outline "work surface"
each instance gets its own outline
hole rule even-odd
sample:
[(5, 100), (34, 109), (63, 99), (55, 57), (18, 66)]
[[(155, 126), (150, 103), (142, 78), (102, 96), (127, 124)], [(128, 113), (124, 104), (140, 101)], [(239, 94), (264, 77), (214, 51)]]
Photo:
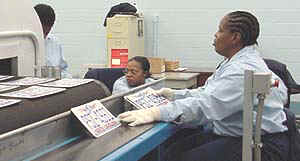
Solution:
[(183, 71), (171, 72), (166, 72), (159, 74), (152, 74), (152, 77), (156, 79), (159, 78), (164, 77), (166, 78), (165, 82), (165, 86), (169, 88), (179, 89), (190, 88), (195, 88), (201, 86), (203, 86), (208, 77), (212, 75), (215, 71), (215, 68), (208, 68), (210, 67), (204, 68), (190, 68), (190, 67)]
[[(93, 139), (89, 137), (83, 136), (79, 138), (75, 141), (62, 147), (55, 150), (47, 154), (35, 159), (35, 160), (40, 161), (60, 161), (64, 160), (81, 161), (97, 161), (102, 158), (106, 156), (123, 145), (124, 145), (135, 138), (151, 128), (154, 125), (143, 125), (145, 126), (132, 127), (126, 126), (122, 126), (96, 139)], [(117, 157), (119, 156), (114, 156)]]
[[(41, 155), (38, 154), (28, 159), (31, 159), (45, 161), (59, 161), (63, 160), (82, 161), (97, 161), (100, 159), (105, 159), (110, 158), (109, 160), (116, 160), (121, 157), (128, 157), (128, 155), (134, 156), (135, 160), (141, 157), (147, 153), (155, 147), (145, 148), (146, 147), (144, 144), (144, 148), (138, 150), (141, 152), (136, 151), (137, 149), (127, 147), (128, 143), (134, 141), (141, 141), (147, 144), (144, 140), (148, 140), (140, 135), (144, 133), (146, 134), (149, 129), (152, 129), (153, 124), (143, 125), (144, 126), (131, 127), (123, 124), (123, 125), (100, 137), (96, 139), (84, 136), (81, 136), (75, 139), (71, 138), (65, 141), (60, 144), (61, 146), (54, 149), (47, 153), (40, 152)], [(124, 109), (123, 96), (129, 93), (124, 93), (105, 98), (100, 100), (104, 105), (108, 109), (115, 115)], [(120, 154), (115, 155), (112, 153), (119, 150), (126, 151), (124, 154), (118, 155)], [(147, 88), (150, 84), (149, 84), (137, 88)], [(138, 143), (133, 145), (133, 147), (142, 146)], [(153, 85), (160, 82), (152, 82)], [(155, 144), (147, 143), (154, 146)], [(134, 92), (134, 88), (133, 90), (128, 92)], [(120, 159), (123, 160), (129, 160), (127, 159)], [(111, 159), (112, 156), (115, 159)]]
[[(0, 108), (0, 134), (16, 129), (21, 127), (44, 119), (49, 117), (69, 110), (69, 109), (94, 100), (103, 98), (107, 96), (101, 86), (95, 82), (90, 82), (90, 83), (67, 89), (67, 90), (60, 93), (39, 98), (35, 99), (22, 99), (21, 98), (22, 102), (8, 107)], [(29, 86), (23, 86), (16, 89), (8, 91), (2, 92), (0, 93), (5, 93), (22, 89)], [(9, 98), (7, 97), (0, 97), (1, 98)]]
[(152, 77), (157, 78), (166, 77), (166, 80), (189, 80), (193, 78), (198, 76), (200, 74), (196, 73), (192, 73), (178, 72), (164, 72), (166, 73), (158, 74), (152, 74)]
[[(122, 147), (135, 140), (143, 140), (140, 135), (151, 129), (153, 125), (147, 125), (135, 127), (130, 127), (126, 125), (123, 125), (96, 139), (87, 136), (82, 127), (74, 117), (69, 110), (65, 112), (46, 119), (49, 120), (55, 119), (54, 120), (32, 129), (21, 132), (10, 137), (6, 137), (0, 141), (0, 155), (1, 153), (0, 161), (13, 160), (39, 160), (60, 161), (65, 160), (86, 161), (97, 161), (108, 156), (118, 149), (123, 149)], [(157, 83), (160, 81), (156, 81), (131, 90), (126, 93), (122, 93), (112, 96), (104, 98), (100, 100), (108, 110), (114, 114), (115, 116), (124, 110), (123, 96), (129, 94)], [(148, 149), (143, 148), (139, 156), (135, 156), (136, 160), (144, 155), (154, 148), (146, 148)], [(52, 97), (59, 97), (62, 93), (55, 95), (50, 96)], [(84, 94), (82, 91), (75, 92), (80, 95)], [(30, 105), (35, 104), (30, 100), (25, 100), (30, 102)], [(64, 102), (65, 97), (58, 100)], [(132, 155), (136, 152), (131, 150), (130, 154)], [(46, 97), (39, 99), (48, 99)], [(92, 85), (92, 83), (86, 85)], [(135, 144), (138, 146), (141, 144)]]
[(164, 72), (166, 73), (156, 74), (152, 74), (152, 77), (155, 79), (161, 78), (165, 77), (165, 87), (170, 88), (177, 89), (181, 89), (193, 87), (196, 87), (197, 83), (197, 75), (198, 77), (199, 73), (192, 73), (174, 72)]

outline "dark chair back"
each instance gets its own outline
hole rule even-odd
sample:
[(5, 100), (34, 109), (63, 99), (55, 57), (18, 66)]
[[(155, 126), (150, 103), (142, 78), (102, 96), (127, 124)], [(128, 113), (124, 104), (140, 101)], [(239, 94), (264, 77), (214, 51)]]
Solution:
[(290, 149), (289, 154), (289, 161), (299, 161), (300, 159), (300, 155), (299, 150), (300, 152), (300, 134), (296, 126), (296, 117), (294, 113), (289, 110), (290, 109), (285, 108), (284, 111), (286, 114), (287, 119), (283, 124), (287, 126), (288, 130), (287, 135), (288, 133), (290, 145), (289, 148)]
[(92, 69), (90, 70), (85, 74), (84, 78), (89, 79), (94, 79), (102, 82), (107, 86), (111, 93), (112, 91), (114, 82), (125, 74), (123, 72), (124, 68), (96, 68), (98, 69)]
[(289, 108), (290, 104), (290, 95), (295, 94), (296, 94), (300, 93), (300, 85), (297, 84), (288, 70), (286, 65), (278, 61), (270, 59), (264, 59), (265, 62), (270, 70), (272, 71), (278, 76), (282, 79), (285, 85), (288, 89), (288, 101), (285, 107)]

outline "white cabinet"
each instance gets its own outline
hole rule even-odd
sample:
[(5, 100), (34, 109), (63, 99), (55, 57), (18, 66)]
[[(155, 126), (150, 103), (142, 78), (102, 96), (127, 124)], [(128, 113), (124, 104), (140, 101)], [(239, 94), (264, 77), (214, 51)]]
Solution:
[(132, 15), (116, 15), (113, 17), (107, 19), (107, 40), (108, 66), (115, 68), (126, 67), (129, 59), (135, 56), (144, 56), (144, 17), (139, 17)]

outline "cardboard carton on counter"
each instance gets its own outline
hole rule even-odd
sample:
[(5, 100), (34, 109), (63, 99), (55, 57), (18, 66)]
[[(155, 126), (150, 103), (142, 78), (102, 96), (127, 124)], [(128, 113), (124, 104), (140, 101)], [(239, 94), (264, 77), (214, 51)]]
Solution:
[(165, 60), (164, 58), (154, 57), (147, 57), (150, 63), (150, 73), (155, 74), (159, 74), (165, 72)]
[(165, 71), (174, 71), (179, 68), (179, 61), (165, 61)]

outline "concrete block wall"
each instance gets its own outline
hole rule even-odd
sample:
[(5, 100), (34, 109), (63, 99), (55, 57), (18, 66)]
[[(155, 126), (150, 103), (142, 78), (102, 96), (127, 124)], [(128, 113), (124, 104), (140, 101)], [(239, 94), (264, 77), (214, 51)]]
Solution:
[[(259, 45), (263, 57), (276, 59), (287, 64), (290, 71), (296, 80), (300, 83), (300, 45), (297, 44), (300, 42), (300, 0), (271, 1), (263, 1), (259, 0), (245, 1), (234, 0), (228, 1), (222, 1), (214, 0), (206, 1), (190, 0), (186, 1), (172, 0), (130, 0), (128, 1), (136, 3), (139, 9), (145, 15), (145, 55), (157, 55), (171, 60), (178, 59), (182, 66), (215, 67), (222, 58), (214, 52), (212, 44), (220, 19), (228, 12), (238, 10), (245, 10), (250, 11), (258, 17), (261, 27), (261, 33), (259, 39)], [(105, 29), (102, 25), (105, 16), (108, 11), (110, 6), (125, 1), (115, 0), (100, 0), (79, 1), (57, 0), (33, 0), (33, 4), (42, 3), (46, 3), (50, 4), (55, 8), (57, 15), (57, 22), (53, 31), (60, 39), (63, 44), (64, 50), (64, 54), (69, 64), (71, 73), (76, 77), (82, 77), (87, 70), (83, 68), (83, 64), (105, 64), (107, 59), (105, 48), (106, 44), (105, 33)], [(292, 98), (293, 101), (300, 101), (300, 95)]]

